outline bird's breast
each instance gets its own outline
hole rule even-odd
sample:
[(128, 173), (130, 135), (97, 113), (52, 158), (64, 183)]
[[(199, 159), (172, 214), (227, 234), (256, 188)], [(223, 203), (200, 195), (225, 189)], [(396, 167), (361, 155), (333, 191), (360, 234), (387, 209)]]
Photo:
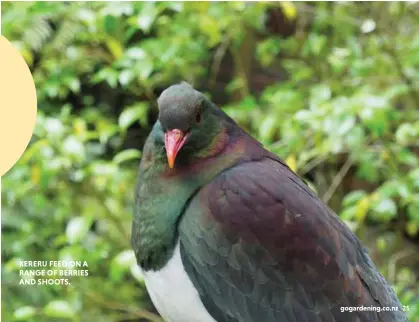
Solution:
[(173, 255), (167, 263), (160, 269), (155, 271), (151, 270), (144, 272), (144, 279), (149, 294), (156, 308), (165, 321), (172, 322), (216, 322), (207, 311), (202, 303), (197, 290), (191, 281), (185, 270), (181, 259), (180, 252), (179, 241), (175, 248)]

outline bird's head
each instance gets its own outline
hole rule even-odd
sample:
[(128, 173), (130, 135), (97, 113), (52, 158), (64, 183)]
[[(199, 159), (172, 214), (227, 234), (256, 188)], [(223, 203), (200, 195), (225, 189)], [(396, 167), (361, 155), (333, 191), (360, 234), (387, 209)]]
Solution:
[(215, 137), (220, 133), (221, 128), (220, 119), (216, 117), (217, 109), (204, 95), (187, 83), (183, 82), (172, 86), (163, 91), (158, 100), (159, 114), (159, 120), (161, 128), (164, 133), (164, 143), (166, 151), (168, 164), (170, 168), (174, 167), (178, 154), (185, 158), (192, 156), (204, 155), (213, 142)]

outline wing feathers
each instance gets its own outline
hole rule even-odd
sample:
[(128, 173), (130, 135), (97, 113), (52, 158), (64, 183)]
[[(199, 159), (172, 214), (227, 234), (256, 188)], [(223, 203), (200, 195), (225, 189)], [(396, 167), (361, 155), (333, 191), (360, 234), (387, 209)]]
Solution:
[(407, 321), (402, 312), (362, 312), (342, 313), (339, 307), (360, 305), (401, 306), (394, 293), (374, 266), (359, 241), (331, 210), (324, 206), (311, 190), (287, 168), (275, 160), (265, 159), (258, 162), (248, 162), (225, 171), (196, 195), (186, 211), (180, 225), (180, 238), (185, 268), (196, 286), (207, 308), (219, 322), (230, 321), (250, 322), (289, 321), (387, 321)]

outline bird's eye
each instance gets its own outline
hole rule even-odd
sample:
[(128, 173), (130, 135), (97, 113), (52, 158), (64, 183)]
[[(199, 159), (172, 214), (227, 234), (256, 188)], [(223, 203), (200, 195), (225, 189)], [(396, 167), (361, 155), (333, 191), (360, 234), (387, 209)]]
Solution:
[(200, 123), (201, 121), (201, 114), (199, 111), (196, 115), (196, 123)]

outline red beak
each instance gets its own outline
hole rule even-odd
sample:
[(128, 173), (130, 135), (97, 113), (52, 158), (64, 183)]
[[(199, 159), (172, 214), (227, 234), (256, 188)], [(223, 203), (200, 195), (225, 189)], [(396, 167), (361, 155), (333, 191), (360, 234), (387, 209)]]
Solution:
[(168, 130), (165, 134), (165, 145), (168, 162), (169, 168), (173, 168), (177, 154), (184, 144), (186, 139), (186, 137), (185, 133), (180, 130), (176, 129), (171, 129), (173, 130)]

